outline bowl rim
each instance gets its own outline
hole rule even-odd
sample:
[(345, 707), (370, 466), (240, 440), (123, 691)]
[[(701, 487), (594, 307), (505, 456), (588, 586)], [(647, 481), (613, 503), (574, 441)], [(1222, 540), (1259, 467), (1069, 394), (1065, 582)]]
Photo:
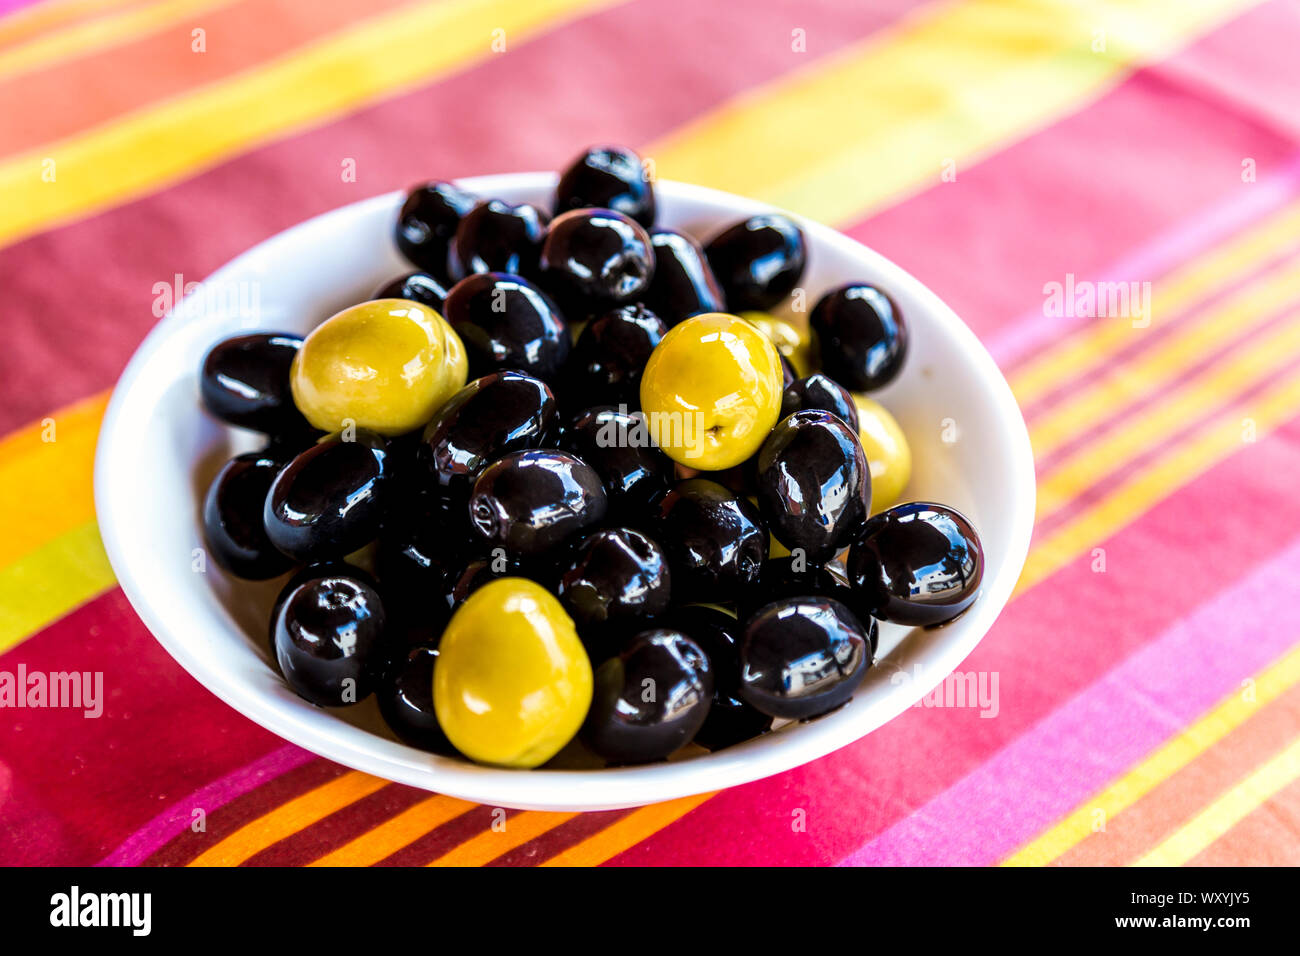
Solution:
[[(278, 736), (317, 755), (388, 780), (491, 806), (558, 811), (619, 809), (696, 795), (755, 781), (803, 765), (860, 740), (920, 700), (956, 669), (988, 632), (1010, 598), (1027, 557), (1033, 527), (1036, 484), (1032, 451), (1023, 416), (1000, 369), (975, 334), (939, 296), (897, 264), (834, 228), (788, 212), (807, 232), (811, 243), (829, 245), (854, 258), (871, 261), (874, 271), (890, 274), (890, 290), (905, 287), (960, 346), (988, 386), (998, 421), (1007, 425), (1011, 451), (1010, 472), (1018, 481), (1003, 562), (983, 583), (981, 597), (965, 614), (974, 618), (960, 640), (941, 643), (922, 674), (909, 683), (910, 694), (897, 693), (857, 710), (856, 719), (812, 721), (794, 734), (774, 734), (688, 760), (594, 770), (514, 770), (480, 766), (460, 759), (440, 757), (398, 744), (419, 759), (400, 760), (335, 738), (323, 753), (319, 730), (248, 683), (213, 676), (190, 644), (173, 634), (149, 596), (148, 584), (137, 575), (124, 542), (131, 532), (117, 518), (120, 474), (113, 439), (127, 423), (122, 420), (127, 397), (161, 345), (183, 319), (179, 302), (146, 336), (126, 366), (110, 397), (97, 443), (94, 470), (95, 506), (106, 553), (128, 601), (157, 641), (200, 684), (242, 715)], [(211, 283), (239, 270), (266, 245), (319, 226), (322, 219), (373, 204), (396, 207), (404, 193), (398, 190), (337, 207), (265, 238), (214, 271), (206, 280)], [(766, 203), (706, 187), (659, 179), (655, 189), (682, 200), (730, 207), (742, 215), (782, 211)], [(552, 187), (558, 177), (549, 171), (459, 178), (456, 182), (477, 194), (534, 191)]]

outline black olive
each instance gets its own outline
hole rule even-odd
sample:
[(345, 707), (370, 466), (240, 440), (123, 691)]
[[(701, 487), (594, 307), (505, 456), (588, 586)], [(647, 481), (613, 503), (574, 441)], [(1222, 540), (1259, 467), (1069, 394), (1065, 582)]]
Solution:
[(714, 751), (748, 740), (769, 730), (774, 718), (755, 709), (740, 697), (740, 668), (739, 657), (741, 625), (737, 619), (718, 608), (700, 604), (676, 606), (663, 620), (665, 626), (684, 633), (703, 649), (709, 658), (714, 676), (714, 692), (708, 716), (694, 738), (696, 743)]
[(569, 425), (561, 441), (562, 447), (574, 453), (594, 468), (601, 477), (608, 497), (611, 516), (641, 521), (649, 515), (651, 506), (668, 491), (674, 480), (674, 463), (652, 443), (643, 419), (638, 415), (607, 406), (599, 406), (584, 410)]
[(396, 278), (378, 289), (372, 297), (374, 299), (394, 298), (412, 300), (428, 306), (438, 313), (443, 315), (445, 299), (448, 293), (448, 287), (443, 281), (428, 273), (417, 271)]
[(284, 599), (272, 624), (277, 662), (289, 686), (303, 698), (320, 706), (342, 706), (360, 702), (372, 692), (383, 665), (385, 612), (377, 590), (358, 578), (334, 576), (310, 580), (298, 586)]
[(726, 300), (701, 246), (694, 238), (675, 230), (659, 229), (651, 233), (650, 237), (655, 259), (654, 275), (645, 297), (646, 304), (670, 326), (697, 314), (726, 311)]
[(299, 561), (310, 562), (341, 557), (362, 547), (378, 537), (387, 504), (389, 473), (383, 437), (359, 428), (350, 442), (338, 434), (330, 435), (294, 458), (277, 476), (265, 500), (263, 518), (269, 538), (277, 548)]
[(496, 199), (479, 202), (460, 222), (452, 248), (454, 278), (462, 278), (472, 274), (493, 272), (525, 275), (533, 272), (549, 218), (545, 212), (530, 204), (512, 204)]
[(538, 555), (560, 545), (573, 536), (600, 523), (607, 512), (607, 500), (599, 475), (589, 465), (570, 453), (556, 450), (528, 450), (507, 454), (483, 470), (475, 481), (469, 504), (471, 523), (489, 547), (504, 547), (507, 553), (525, 557)]
[(871, 518), (850, 551), (847, 565), (850, 578), (864, 607), (883, 620), (914, 626), (928, 626), (946, 623), (968, 608), (978, 596), (984, 568), (984, 558), (979, 536), (968, 519), (950, 507), (926, 502), (900, 504)]
[(539, 282), (555, 299), (569, 321), (583, 321), (612, 307), (639, 299), (647, 290), (653, 274), (654, 260), (648, 235), (640, 225), (628, 217), (608, 209), (582, 209), (562, 213), (552, 222), (542, 245), (538, 270)]
[(789, 295), (802, 277), (807, 259), (807, 246), (801, 229), (787, 217), (779, 214), (764, 214), (751, 217), (728, 228), (711, 240), (705, 247), (707, 259), (724, 294), (728, 308), (732, 312), (770, 310)]
[(829, 411), (844, 420), (856, 435), (860, 429), (857, 407), (850, 392), (825, 374), (818, 372), (794, 382), (786, 387), (784, 391), (780, 415), (782, 419), (797, 411), (815, 409)]
[(707, 655), (694, 641), (677, 631), (656, 628), (635, 636), (621, 654), (611, 657), (596, 669), (590, 710), (579, 736), (591, 750), (614, 763), (640, 763), (662, 759), (690, 741), (696, 734), (709, 713), (714, 681)]
[(395, 234), (396, 244), (405, 257), (415, 265), (445, 283), (451, 279), (449, 267), (450, 246), (461, 220), (477, 203), (477, 198), (450, 182), (433, 181), (417, 186), (410, 191), (398, 215)]
[(793, 553), (799, 548), (808, 561), (816, 563), (827, 561), (856, 538), (870, 513), (871, 487), (870, 471), (857, 434), (840, 417), (820, 409), (797, 412), (779, 422), (762, 445), (757, 459), (759, 508), (773, 535)]
[(501, 371), (471, 381), (440, 408), (425, 428), (421, 458), (441, 488), (463, 505), (467, 499), (473, 480), (486, 464), (508, 452), (543, 446), (554, 440), (560, 421), (557, 403), (549, 387), (538, 379), (517, 371)]
[(467, 277), (454, 286), (447, 297), (443, 314), (462, 340), (468, 356), (470, 378), (476, 378), (504, 368), (517, 370), (554, 384), (570, 353), (571, 339), (563, 318), (554, 304), (541, 290), (519, 276), (500, 273), (481, 273)]
[(503, 548), (494, 553), (472, 559), (458, 571), (454, 570), (447, 577), (442, 597), (449, 614), (459, 607), (471, 594), (490, 581), (503, 577), (527, 577), (527, 568), (518, 557), (508, 555)]
[(858, 617), (845, 605), (832, 599), (810, 595), (781, 599), (765, 605), (747, 620), (740, 653), (742, 697), (755, 708), (774, 717), (805, 719), (824, 714), (849, 701), (871, 664), (873, 641)]
[(396, 652), (385, 668), (376, 691), (380, 713), (389, 727), (399, 739), (412, 746), (446, 756), (454, 756), (458, 753), (446, 737), (437, 721), (433, 700), (433, 671), (439, 653), (433, 645), (416, 645)]
[(450, 569), (465, 560), (465, 554), (458, 547), (459, 535), (436, 513), (425, 515), (404, 514), (402, 523), (393, 522), (380, 537), (375, 563), (388, 613), (390, 633), (405, 644), (426, 643), (436, 644), (449, 618), (442, 596), (446, 589)]
[(630, 149), (615, 146), (591, 147), (580, 156), (565, 170), (558, 183), (554, 203), (555, 215), (574, 209), (596, 207), (612, 209), (635, 220), (646, 228), (652, 227), (655, 216), (655, 197), (653, 187), (640, 157)]
[(832, 598), (849, 607), (861, 619), (865, 619), (846, 574), (835, 565), (814, 563), (795, 555), (770, 558), (764, 563), (758, 581), (742, 595), (739, 605), (740, 618), (746, 619), (765, 604), (777, 599), (807, 595)]
[(238, 456), (226, 463), (210, 485), (203, 507), (203, 529), (207, 550), (219, 566), (241, 578), (259, 580), (275, 577), (291, 568), (294, 563), (271, 543), (263, 521), (263, 507), (269, 490), (282, 465), (259, 451)]
[(667, 332), (667, 326), (659, 317), (639, 303), (613, 309), (590, 321), (582, 331), (570, 355), (565, 377), (564, 394), (574, 399), (567, 403), (569, 408), (599, 405), (624, 406), (633, 411), (639, 409), (639, 386), (642, 373), (651, 353)]
[(332, 559), (306, 565), (298, 569), (288, 580), (281, 589), (275, 600), (270, 617), (271, 626), (270, 630), (271, 652), (274, 658), (275, 623), (281, 607), (287, 598), (301, 585), (307, 582), (324, 578), (339, 577), (358, 580), (380, 593), (379, 586), (372, 575), (364, 569), (342, 560)]
[(582, 540), (571, 563), (558, 580), (557, 594), (585, 638), (588, 633), (597, 633), (608, 626), (617, 626), (635, 621), (642, 622), (666, 612), (671, 602), (671, 577), (666, 557), (658, 544), (640, 532), (627, 528), (613, 528), (595, 532)]
[(907, 326), (897, 306), (889, 296), (874, 286), (864, 283), (851, 283), (832, 290), (819, 299), (810, 317), (810, 324), (818, 337), (823, 370), (837, 382), (854, 391), (870, 391), (886, 385), (896, 377), (905, 360), (908, 342)]
[(731, 602), (756, 581), (768, 554), (768, 535), (757, 509), (747, 500), (734, 494), (724, 486), (706, 479), (694, 478), (678, 482), (659, 503), (656, 519), (656, 539), (668, 554), (676, 599), (683, 601)]
[(306, 435), (314, 431), (294, 405), (290, 385), (290, 366), (302, 343), (301, 337), (283, 333), (255, 333), (226, 338), (211, 348), (204, 357), (199, 382), (202, 401), (209, 412), (226, 423), (265, 433), (274, 437)]

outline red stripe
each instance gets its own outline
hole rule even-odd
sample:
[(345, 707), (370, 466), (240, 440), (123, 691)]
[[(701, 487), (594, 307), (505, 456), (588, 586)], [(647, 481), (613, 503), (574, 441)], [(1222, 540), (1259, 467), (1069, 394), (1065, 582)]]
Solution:
[(114, 589), (65, 617), (0, 657), (0, 669), (13, 673), (23, 664), (29, 673), (77, 671), (103, 673), (103, 716), (92, 719), (73, 709), (0, 709), (0, 765), (8, 767), (11, 790), (0, 798), (4, 822), (0, 829), (0, 864), (89, 864), (101, 859), (165, 807), (280, 745), (278, 738), (238, 716), (176, 665), (140, 622), (119, 589)]
[(275, 807), (294, 799), (345, 774), (348, 769), (323, 759), (316, 759), (276, 778), (220, 808), (208, 816), (206, 832), (183, 831), (152, 855), (144, 865), (159, 866), (180, 866), (188, 863), (244, 826), (258, 819)]
[(567, 821), (532, 840), (490, 861), (487, 865), (514, 867), (533, 866), (552, 858), (630, 814), (633, 810), (617, 810), (582, 814)]
[[(1300, 523), (1300, 501), (1294, 493), (1294, 475), (1300, 472), (1300, 423), (1300, 418), (1202, 475), (1113, 538), (1099, 542), (1107, 551), (1107, 573), (1093, 573), (1087, 554), (1011, 604), (992, 631), (959, 670), (1000, 674), (1000, 712), (995, 719), (982, 719), (971, 709), (912, 709), (859, 742), (828, 757), (782, 775), (719, 794), (650, 839), (611, 860), (611, 865), (810, 865), (844, 857), (968, 773), (1043, 716), (1181, 618), (1191, 606), (1207, 600), (1272, 555)], [(716, 839), (722, 833), (743, 834), (744, 839)], [(791, 826), (802, 817), (803, 831)]]
[[(375, 864), (379, 866), (424, 866), (476, 835), (489, 829), (499, 808), (480, 805), (437, 827)], [(504, 810), (506, 819), (521, 811)]]
[[(645, 143), (754, 84), (791, 72), (866, 35), (914, 4), (901, 0), (847, 7), (827, 0), (801, 5), (796, 25), (782, 0), (748, 2), (742, 17), (731, 6), (686, 0), (638, 1), (563, 26), (425, 90), (394, 98), (332, 124), (256, 151), (145, 199), (20, 243), (0, 255), (6, 347), (0, 351), (0, 381), (6, 382), (6, 401), (0, 407), (0, 433), (112, 384), (136, 345), (152, 324), (153, 284), (179, 273), (198, 280), (252, 244), (311, 215), (425, 178), (560, 167), (590, 141)], [(791, 29), (806, 28), (810, 53), (791, 52)], [(356, 160), (357, 182), (341, 183), (340, 164), (345, 157)], [(84, 315), (72, 335), (64, 317)], [(102, 267), (111, 248), (111, 269)]]
[(349, 842), (429, 796), (428, 792), (415, 788), (394, 784), (382, 788), (277, 842), (252, 856), (242, 865), (251, 866), (302, 866)]

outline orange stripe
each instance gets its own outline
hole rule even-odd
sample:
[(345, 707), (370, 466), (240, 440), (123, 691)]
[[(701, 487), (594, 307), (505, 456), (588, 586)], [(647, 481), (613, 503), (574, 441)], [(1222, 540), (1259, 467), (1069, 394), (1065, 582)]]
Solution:
[[(346, 28), (350, 24), (408, 4), (413, 0), (332, 0), (324, 5), (317, 0), (244, 0), (231, 6), (183, 18), (160, 31), (115, 46), (0, 81), (0, 154), (17, 154), (80, 132), (132, 111), (273, 60), (316, 39)], [(198, 27), (205, 31), (205, 53), (192, 51), (192, 31)], [(84, 95), (87, 88), (97, 91), (94, 96)]]
[(273, 844), (388, 785), (389, 781), (355, 771), (351, 771), (335, 779), (269, 811), (223, 839), (190, 862), (188, 866), (236, 866)]
[(95, 445), (109, 393), (103, 392), (71, 405), (0, 440), (0, 559), (0, 568), (94, 518), (92, 479)]
[(594, 866), (613, 858), (670, 825), (712, 797), (715, 793), (705, 793), (640, 808), (576, 845), (539, 864), (543, 866)]
[[(1187, 866), (1300, 866), (1300, 781), (1296, 781), (1262, 804), (1234, 827), (1196, 856), (1187, 862)], [(1299, 726), (1292, 731), (1300, 733)]]
[(1259, 711), (1111, 820), (1106, 821), (1104, 831), (1095, 832), (1052, 862), (1056, 865), (1078, 866), (1121, 865), (1141, 856), (1176, 830), (1233, 784), (1287, 745), (1300, 730), (1300, 683), (1265, 705)]
[(468, 866), (481, 866), (509, 851), (536, 838), (577, 815), (576, 813), (562, 813), (525, 811), (506, 818), (500, 830), (488, 829), (427, 864), (433, 867)]
[(408, 845), (425, 834), (473, 809), (476, 804), (441, 795), (435, 795), (416, 804), (399, 814), (309, 864), (311, 866), (370, 866)]

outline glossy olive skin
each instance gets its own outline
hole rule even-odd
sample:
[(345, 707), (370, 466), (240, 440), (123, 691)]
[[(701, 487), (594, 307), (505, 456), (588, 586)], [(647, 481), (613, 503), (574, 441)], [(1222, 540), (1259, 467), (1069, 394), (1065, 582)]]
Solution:
[(575, 454), (594, 468), (602, 479), (609, 502), (609, 512), (612, 517), (642, 520), (650, 511), (651, 506), (667, 493), (674, 481), (674, 463), (645, 436), (644, 426), (634, 414), (607, 406), (597, 406), (583, 411), (572, 420), (561, 441), (561, 447)]
[(320, 706), (343, 706), (361, 701), (372, 692), (384, 663), (383, 639), (386, 615), (378, 592), (360, 579), (338, 576), (312, 579), (294, 589), (283, 601), (272, 624), (274, 649), (280, 669), (290, 687), (303, 698)]
[(273, 545), (263, 523), (263, 507), (269, 490), (282, 464), (260, 451), (237, 456), (225, 464), (208, 489), (203, 508), (204, 541), (208, 552), (219, 566), (241, 578), (256, 580), (268, 579), (288, 571), (293, 562)]
[(413, 300), (427, 306), (440, 314), (444, 314), (444, 305), (449, 289), (446, 282), (426, 272), (416, 271), (398, 277), (376, 290), (371, 299), (385, 299), (392, 298)]
[(598, 146), (589, 149), (576, 159), (562, 174), (557, 187), (553, 207), (556, 215), (574, 209), (595, 207), (612, 209), (634, 220), (647, 229), (653, 225), (656, 211), (655, 195), (640, 156), (628, 148), (616, 146)]
[(701, 246), (693, 237), (671, 229), (658, 229), (649, 234), (655, 260), (654, 274), (644, 300), (670, 327), (693, 315), (726, 311), (726, 300)]
[(953, 508), (926, 502), (900, 504), (871, 518), (850, 551), (847, 568), (862, 605), (880, 619), (910, 626), (930, 626), (945, 623), (966, 610), (978, 596), (984, 569), (984, 556), (979, 537), (969, 520)]
[(870, 472), (856, 432), (837, 416), (822, 410), (799, 411), (780, 421), (765, 441), (759, 453), (757, 465), (757, 495), (762, 514), (774, 536), (793, 553), (800, 548), (809, 562), (826, 562), (855, 539), (870, 515)]
[(396, 244), (405, 257), (419, 268), (443, 281), (450, 280), (449, 262), (450, 246), (463, 217), (471, 211), (478, 201), (475, 196), (449, 182), (435, 181), (417, 186), (410, 191), (398, 215), (395, 233)]
[(330, 435), (297, 456), (279, 472), (266, 497), (262, 516), (270, 541), (280, 550), (301, 563), (341, 557), (363, 547), (378, 536), (388, 501), (390, 475), (383, 437), (363, 429), (356, 429), (355, 440), (345, 442), (340, 434)]
[(815, 409), (831, 412), (846, 422), (856, 434), (859, 429), (859, 418), (856, 404), (851, 393), (824, 373), (814, 373), (787, 386), (784, 391), (780, 416), (784, 418), (797, 411)]
[(802, 277), (807, 261), (807, 245), (801, 229), (787, 217), (779, 214), (764, 214), (751, 217), (730, 227), (711, 240), (705, 247), (707, 259), (724, 294), (729, 311), (768, 311), (788, 296)]
[(376, 689), (376, 696), (380, 712), (389, 727), (403, 742), (421, 749), (446, 756), (454, 756), (457, 752), (438, 725), (433, 699), (433, 670), (439, 654), (435, 646), (424, 644), (402, 649), (394, 654), (384, 669)]
[[(324, 561), (312, 563), (298, 569), (287, 581), (275, 599), (270, 616), (271, 627), (269, 632), (272, 656), (275, 655), (274, 641), (275, 637), (274, 625), (280, 610), (286, 599), (301, 585), (307, 582), (325, 578), (341, 577), (360, 581), (383, 595), (382, 591), (372, 575), (364, 569), (342, 560), (332, 559)], [(390, 609), (385, 607), (386, 614)]]
[(521, 372), (501, 371), (473, 380), (441, 407), (425, 428), (420, 457), (440, 488), (463, 502), (475, 477), (486, 464), (505, 453), (547, 445), (558, 432), (561, 417), (554, 395), (545, 383)]
[(429, 643), (435, 645), (449, 617), (448, 609), (440, 596), (446, 591), (449, 572), (467, 559), (460, 546), (458, 530), (452, 530), (440, 514), (416, 515), (395, 508), (390, 510), (391, 518), (380, 538), (375, 564), (389, 619), (389, 629), (394, 638), (401, 637), (405, 643)]
[(471, 380), (504, 368), (517, 370), (554, 384), (570, 354), (571, 340), (563, 318), (550, 298), (532, 284), (516, 275), (492, 272), (468, 276), (452, 288), (445, 303), (444, 317), (461, 338), (469, 357), (469, 375)]
[(523, 562), (502, 552), (495, 555), (487, 555), (473, 558), (458, 571), (453, 568), (446, 577), (442, 597), (448, 614), (454, 611), (471, 595), (482, 586), (497, 578), (526, 576)]
[(715, 682), (707, 654), (683, 633), (666, 629), (654, 629), (637, 634), (621, 653), (605, 661), (596, 669), (591, 706), (580, 735), (583, 744), (612, 763), (623, 764), (643, 763), (665, 758), (695, 737), (708, 714)]
[(863, 679), (872, 661), (871, 643), (866, 629), (849, 607), (833, 599), (807, 596), (781, 599), (763, 606), (747, 620), (740, 652), (741, 670), (741, 696), (753, 707), (776, 718), (807, 719), (825, 714), (847, 702)]
[(823, 371), (836, 381), (852, 391), (869, 391), (883, 387), (896, 377), (905, 362), (909, 337), (906, 323), (896, 304), (886, 293), (866, 283), (850, 283), (827, 292), (817, 303), (810, 317), (810, 325), (818, 336)]
[(214, 345), (204, 356), (199, 379), (200, 395), (206, 410), (224, 422), (272, 435), (309, 433), (313, 431), (294, 404), (290, 386), (290, 367), (302, 344), (301, 337), (283, 333), (255, 333), (227, 338)]
[(677, 483), (660, 502), (654, 523), (656, 539), (668, 554), (676, 598), (681, 601), (727, 602), (736, 600), (744, 590), (755, 582), (768, 555), (768, 534), (757, 509), (746, 499), (738, 497), (722, 485), (706, 479), (694, 478)]
[(651, 353), (667, 332), (667, 325), (656, 315), (638, 303), (616, 308), (597, 317), (586, 325), (573, 348), (565, 374), (563, 395), (574, 397), (569, 407), (586, 407), (594, 405), (625, 405), (632, 411), (638, 409), (641, 374)]
[(613, 307), (639, 299), (649, 287), (654, 268), (654, 258), (648, 235), (642, 226), (626, 216), (609, 209), (581, 209), (564, 213), (553, 219), (541, 248), (538, 270), (540, 284), (553, 296), (569, 321), (580, 321)]
[(517, 275), (530, 274), (535, 266), (549, 218), (545, 212), (529, 204), (510, 204), (497, 198), (478, 203), (461, 221), (455, 235), (452, 262), (456, 279), (476, 273), (499, 272)]
[(809, 595), (836, 599), (858, 613), (858, 607), (848, 577), (834, 565), (815, 563), (789, 555), (772, 557), (763, 564), (758, 581), (742, 595), (739, 605), (740, 617), (747, 618), (764, 605), (778, 599)]
[(677, 606), (663, 620), (663, 626), (682, 632), (703, 649), (709, 658), (714, 676), (714, 691), (709, 713), (693, 740), (713, 752), (755, 737), (770, 729), (773, 718), (755, 709), (740, 697), (740, 667), (739, 658), (741, 623), (729, 614), (715, 607), (698, 604)]
[(571, 563), (559, 579), (557, 594), (581, 632), (651, 619), (665, 612), (671, 603), (671, 577), (666, 556), (657, 543), (638, 531), (628, 528), (612, 528), (595, 532), (582, 540)]
[(555, 450), (526, 450), (505, 455), (484, 469), (476, 479), (469, 503), (471, 524), (489, 547), (504, 547), (507, 553), (526, 557), (538, 555), (560, 545), (567, 539), (597, 525), (604, 519), (608, 504), (600, 477), (593, 468), (571, 453)]

